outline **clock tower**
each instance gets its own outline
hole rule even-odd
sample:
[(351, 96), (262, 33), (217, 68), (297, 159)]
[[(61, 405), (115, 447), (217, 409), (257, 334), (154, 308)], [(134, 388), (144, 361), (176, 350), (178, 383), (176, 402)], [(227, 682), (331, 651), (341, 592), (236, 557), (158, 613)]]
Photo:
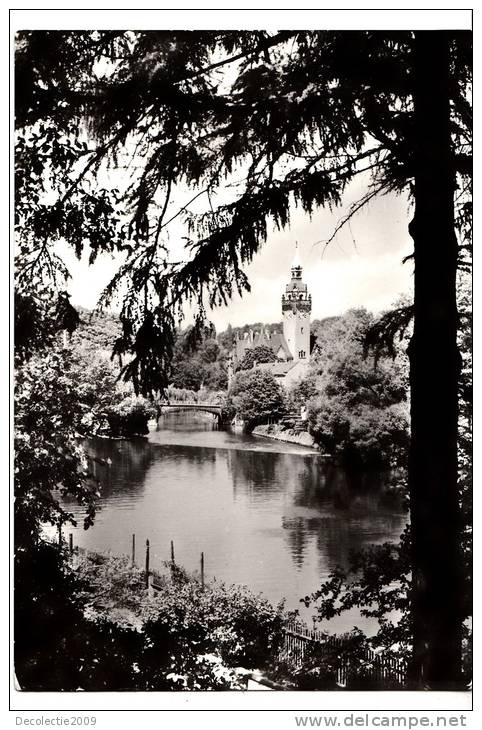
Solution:
[(302, 268), (299, 256), (297, 243), (295, 256), (291, 266), (291, 280), (286, 286), (286, 290), (282, 297), (283, 331), (284, 337), (294, 361), (303, 360), (308, 361), (310, 357), (310, 328), (311, 296), (307, 290), (307, 286), (302, 280)]

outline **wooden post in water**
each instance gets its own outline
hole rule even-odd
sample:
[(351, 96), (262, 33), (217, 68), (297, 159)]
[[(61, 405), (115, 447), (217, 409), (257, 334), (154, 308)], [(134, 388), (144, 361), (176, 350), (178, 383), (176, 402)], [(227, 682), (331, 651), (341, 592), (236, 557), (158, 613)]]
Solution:
[(149, 539), (147, 539), (146, 542), (146, 547), (145, 568), (145, 575), (146, 589), (150, 588), (149, 587), (149, 568), (150, 548)]
[(204, 554), (205, 553), (201, 552), (201, 559), (200, 563), (201, 567), (201, 587), (203, 591), (205, 586), (204, 575)]
[(135, 533), (133, 533), (132, 536), (132, 566), (136, 565), (135, 564)]
[(62, 546), (62, 524), (63, 523), (59, 522), (58, 527), (58, 534), (59, 548), (63, 547)]
[(171, 553), (171, 562), (174, 566), (175, 562), (174, 545), (173, 540), (172, 539), (170, 543)]
[(71, 556), (73, 553), (73, 533), (69, 533), (69, 552)]

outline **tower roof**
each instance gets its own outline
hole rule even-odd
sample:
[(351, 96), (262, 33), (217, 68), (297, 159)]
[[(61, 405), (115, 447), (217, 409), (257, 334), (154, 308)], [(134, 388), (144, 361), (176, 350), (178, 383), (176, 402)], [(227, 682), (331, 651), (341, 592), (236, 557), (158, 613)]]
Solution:
[(301, 261), (299, 253), (298, 245), (298, 241), (295, 244), (295, 254), (291, 265), (291, 269), (300, 269), (302, 268)]
[(271, 332), (268, 337), (264, 327), (258, 332), (254, 332), (252, 340), (248, 337), (235, 341), (235, 351), (237, 359), (241, 361), (247, 350), (252, 349), (258, 346), (263, 345), (270, 347), (276, 356), (281, 348), (285, 357), (290, 360), (293, 356), (282, 333)]

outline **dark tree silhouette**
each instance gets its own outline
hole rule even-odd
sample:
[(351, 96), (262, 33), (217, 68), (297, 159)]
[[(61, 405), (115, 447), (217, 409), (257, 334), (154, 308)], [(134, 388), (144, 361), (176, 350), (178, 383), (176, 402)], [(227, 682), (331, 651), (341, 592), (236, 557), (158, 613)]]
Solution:
[[(122, 295), (122, 331), (114, 351), (123, 360), (123, 374), (144, 394), (166, 387), (177, 316), (186, 300), (196, 307), (198, 327), (204, 322), (206, 307), (228, 302), (234, 292), (250, 289), (242, 266), (251, 260), (274, 227), (287, 228), (294, 204), (310, 214), (316, 207), (338, 205), (346, 185), (358, 175), (370, 176), (366, 191), (333, 232), (378, 194), (407, 189), (414, 200), (415, 331), (411, 348), (412, 436), (409, 483), (411, 493), (414, 657), (412, 676), (416, 686), (453, 687), (460, 681), (460, 566), (458, 545), (460, 534), (456, 464), (458, 358), (456, 340), (455, 276), (458, 262), (465, 265), (470, 248), (466, 233), (470, 230), (471, 112), (468, 96), (471, 64), (469, 33), (459, 32), (217, 32), (26, 32), (19, 34), (16, 67), (17, 171), (18, 283), (27, 293), (35, 274), (54, 282), (65, 273), (52, 248), (57, 239), (67, 238), (78, 255), (88, 246), (92, 262), (101, 251), (122, 251), (127, 257), (102, 298), (103, 305)], [(186, 261), (170, 262), (164, 235), (175, 217), (186, 223)], [(107, 166), (118, 169), (119, 190), (104, 190), (100, 183)], [(55, 201), (42, 195), (46, 181)], [(462, 235), (457, 247), (456, 226)]]
[(412, 601), (414, 652), (412, 669), (415, 677), (435, 687), (457, 686), (460, 681), (463, 589), (462, 582), (461, 524), (457, 478), (458, 386), (461, 362), (457, 346), (457, 329), (458, 323), (456, 297), (457, 247), (454, 216), (455, 172), (451, 147), (449, 37), (441, 33), (418, 33), (415, 38), (413, 72), (414, 122), (414, 147), (413, 151), (415, 214), (409, 228), (414, 241), (415, 269), (414, 332), (409, 348), (411, 395), (411, 433), (409, 479), (411, 513)]

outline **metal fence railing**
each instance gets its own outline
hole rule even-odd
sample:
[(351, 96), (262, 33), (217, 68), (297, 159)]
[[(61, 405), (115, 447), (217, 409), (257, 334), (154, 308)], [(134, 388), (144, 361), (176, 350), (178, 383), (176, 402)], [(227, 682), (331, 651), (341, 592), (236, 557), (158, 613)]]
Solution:
[(341, 687), (346, 687), (361, 671), (365, 679), (384, 687), (396, 687), (403, 688), (407, 682), (407, 666), (404, 658), (390, 654), (385, 651), (376, 651), (368, 645), (359, 647), (357, 651), (356, 660), (351, 656), (346, 639), (338, 636), (329, 636), (319, 631), (309, 628), (305, 623), (292, 621), (286, 624), (284, 632), (284, 640), (280, 655), (280, 659), (284, 660), (298, 668), (302, 666), (310, 649), (316, 648), (317, 654), (322, 660), (324, 655), (336, 664), (336, 683)]

